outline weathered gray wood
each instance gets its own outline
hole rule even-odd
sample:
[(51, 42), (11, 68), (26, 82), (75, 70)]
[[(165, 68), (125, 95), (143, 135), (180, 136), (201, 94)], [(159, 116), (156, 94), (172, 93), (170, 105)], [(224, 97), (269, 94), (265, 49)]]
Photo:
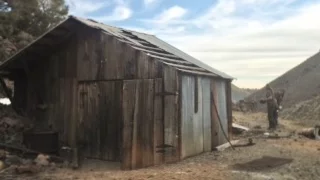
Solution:
[(211, 135), (212, 145), (212, 149), (217, 146), (219, 145), (219, 135), (220, 137), (219, 130), (219, 124), (218, 115), (215, 109), (217, 107), (218, 101), (218, 95), (216, 87), (215, 82), (214, 80), (211, 80), (211, 115), (211, 131), (212, 137)]
[(149, 166), (154, 165), (154, 150), (155, 139), (154, 132), (154, 80), (150, 79), (149, 80), (130, 80), (124, 81), (123, 95), (124, 101), (123, 109), (124, 115), (124, 125), (127, 130), (132, 133), (123, 132), (124, 153), (131, 151), (128, 156), (124, 156), (122, 166), (125, 169), (135, 169)]
[[(228, 141), (227, 143), (225, 143), (214, 148), (218, 151), (222, 151), (232, 146), (230, 144)], [(239, 143), (239, 140), (232, 140), (234, 141), (230, 141), (232, 145), (237, 145), (235, 144)]]
[[(112, 81), (110, 82), (106, 82), (90, 83), (79, 85), (82, 86), (86, 86), (87, 87), (85, 91), (81, 92), (80, 97), (84, 99), (80, 100), (83, 104), (87, 104), (88, 110), (83, 110), (80, 120), (84, 121), (84, 132), (80, 132), (88, 135), (85, 139), (85, 144), (88, 144), (88, 148), (87, 152), (84, 156), (106, 160), (116, 161), (120, 160), (120, 124), (122, 120), (122, 92), (118, 90), (122, 88), (122, 81)], [(84, 95), (87, 94), (88, 98)]]
[(217, 75), (209, 72), (206, 72), (194, 70), (186, 70), (188, 69), (177, 68), (178, 71), (188, 74), (189, 74), (193, 75), (192, 74), (201, 76), (216, 77), (217, 77)]
[[(160, 96), (154, 96), (154, 148), (153, 146), (154, 152), (154, 164), (157, 165), (162, 164), (164, 160), (164, 158), (163, 153), (157, 152), (157, 150), (162, 150), (156, 147), (164, 144), (164, 134), (163, 130), (164, 128), (163, 109), (163, 104), (162, 97)], [(160, 93), (163, 91), (162, 86), (163, 80), (161, 79), (156, 79), (155, 82), (155, 95), (156, 93)]]
[(145, 53), (141, 52), (138, 52), (137, 67), (137, 78), (141, 79), (146, 78), (148, 78), (149, 70), (149, 62), (148, 57)]
[(177, 59), (181, 59), (181, 58), (175, 55), (174, 55), (167, 53), (163, 53), (157, 52), (150, 50), (145, 49), (137, 47), (133, 47), (134, 49), (147, 53), (160, 56), (160, 57), (173, 58)]
[[(177, 107), (178, 101), (178, 96), (164, 96), (164, 138), (165, 144), (173, 146), (173, 148), (168, 152), (166, 152), (165, 157), (165, 162), (174, 162), (178, 160), (179, 158), (179, 152), (176, 151), (179, 149), (178, 138), (178, 126), (177, 115), (178, 111)], [(164, 92), (177, 92), (177, 74), (176, 70), (168, 66), (164, 66), (164, 76), (163, 74), (164, 80)]]
[(193, 123), (194, 117), (193, 118), (194, 112), (194, 85), (195, 87), (194, 81), (194, 77), (192, 77), (182, 76), (181, 81), (182, 81), (181, 86), (181, 139), (181, 157), (184, 158), (196, 154), (195, 146), (198, 146), (197, 142), (195, 142), (194, 135), (194, 121)]
[(191, 65), (193, 64), (189, 62), (181, 59), (180, 60), (178, 59), (168, 58), (160, 56), (159, 56), (152, 54), (147, 54), (147, 55), (156, 59), (158, 59), (162, 61), (173, 63), (178, 64)]
[(123, 127), (122, 134), (123, 132), (122, 148), (122, 152), (123, 152), (121, 168), (124, 169), (132, 169), (132, 160), (133, 156), (131, 155), (135, 154), (133, 151), (134, 146), (133, 142), (134, 138), (134, 126), (135, 110), (136, 86), (136, 82), (132, 81), (125, 81), (123, 84), (123, 105), (122, 103), (123, 109)]
[(203, 150), (204, 152), (208, 152), (211, 151), (212, 148), (211, 143), (211, 103), (210, 96), (211, 98), (210, 90), (211, 82), (210, 84), (210, 79), (208, 78), (201, 77), (202, 81), (201, 80), (201, 84), (198, 85), (201, 86), (202, 92), (202, 109), (203, 127)]
[(143, 163), (142, 167), (146, 167), (150, 166), (154, 164), (154, 80), (144, 80), (142, 85), (144, 90), (140, 93), (142, 98), (144, 95), (143, 102), (144, 100), (143, 105), (141, 108), (143, 112), (143, 119), (142, 117), (140, 118), (141, 122), (142, 132), (140, 139), (142, 140), (142, 148), (143, 154), (142, 156), (143, 160), (142, 164)]
[(232, 139), (232, 124), (233, 120), (232, 115), (232, 96), (231, 81), (226, 81), (226, 93), (227, 111), (228, 127), (228, 132), (226, 132), (228, 135), (229, 140)]

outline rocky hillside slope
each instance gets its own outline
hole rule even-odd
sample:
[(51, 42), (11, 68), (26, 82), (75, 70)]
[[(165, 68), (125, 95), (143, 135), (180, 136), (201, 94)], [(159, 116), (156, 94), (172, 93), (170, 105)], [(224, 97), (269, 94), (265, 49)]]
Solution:
[(240, 88), (232, 84), (231, 89), (232, 87), (232, 100), (234, 103), (238, 102), (238, 101), (243, 99), (251, 94), (256, 91), (258, 90), (256, 89), (250, 89)]
[(281, 117), (282, 117), (285, 119), (287, 119), (294, 120), (303, 124), (308, 122), (310, 125), (310, 123), (314, 125), (320, 125), (320, 96), (318, 96), (312, 99), (300, 102), (291, 107), (284, 110), (280, 113)]
[[(286, 90), (285, 96), (283, 102), (283, 107), (288, 108), (292, 107), (299, 102), (306, 101), (320, 95), (320, 51), (318, 53), (312, 56), (305, 61), (298, 65), (281, 76), (269, 83), (275, 90), (282, 89)], [(265, 88), (263, 88), (258, 91), (250, 95), (245, 99), (253, 99), (258, 100), (261, 98), (265, 97)], [(258, 109), (261, 110), (266, 109), (263, 105), (259, 105)]]

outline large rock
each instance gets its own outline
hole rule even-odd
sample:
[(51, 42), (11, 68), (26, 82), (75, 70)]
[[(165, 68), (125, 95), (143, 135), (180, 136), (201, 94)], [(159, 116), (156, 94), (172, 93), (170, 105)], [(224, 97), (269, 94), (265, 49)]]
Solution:
[(50, 160), (50, 156), (41, 154), (40, 153), (34, 161), (36, 164), (36, 165), (41, 166), (48, 166), (50, 165), (49, 158)]

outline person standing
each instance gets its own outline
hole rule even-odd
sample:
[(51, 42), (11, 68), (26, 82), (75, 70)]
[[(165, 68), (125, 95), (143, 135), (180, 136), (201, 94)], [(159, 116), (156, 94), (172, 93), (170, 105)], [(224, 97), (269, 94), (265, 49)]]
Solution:
[(261, 100), (260, 102), (266, 102), (267, 104), (267, 109), (269, 125), (269, 129), (275, 129), (277, 125), (276, 119), (277, 115), (278, 108), (277, 99), (276, 100), (275, 95), (273, 90), (268, 83), (266, 86), (267, 93), (266, 91), (266, 98)]
[(274, 116), (275, 122), (276, 127), (278, 124), (278, 116), (279, 112), (281, 109), (281, 105), (285, 92), (286, 91), (282, 89), (282, 90), (276, 92), (275, 94), (275, 98), (277, 102), (277, 108), (278, 106), (277, 111), (275, 117)]

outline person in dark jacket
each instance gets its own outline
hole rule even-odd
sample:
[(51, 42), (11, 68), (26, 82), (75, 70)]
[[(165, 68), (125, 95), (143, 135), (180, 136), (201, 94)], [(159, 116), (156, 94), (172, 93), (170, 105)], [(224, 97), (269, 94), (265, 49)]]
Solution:
[(286, 91), (282, 89), (282, 90), (275, 92), (275, 94), (274, 94), (276, 99), (278, 108), (274, 118), (275, 122), (276, 127), (278, 124), (278, 114), (281, 109), (282, 109), (281, 105), (285, 92)]
[(273, 90), (268, 83), (266, 86), (266, 98), (260, 100), (261, 103), (267, 103), (267, 109), (269, 125), (269, 129), (275, 129), (277, 125), (276, 119), (278, 115), (277, 116), (279, 106), (278, 105), (277, 100), (275, 96), (275, 94)]

